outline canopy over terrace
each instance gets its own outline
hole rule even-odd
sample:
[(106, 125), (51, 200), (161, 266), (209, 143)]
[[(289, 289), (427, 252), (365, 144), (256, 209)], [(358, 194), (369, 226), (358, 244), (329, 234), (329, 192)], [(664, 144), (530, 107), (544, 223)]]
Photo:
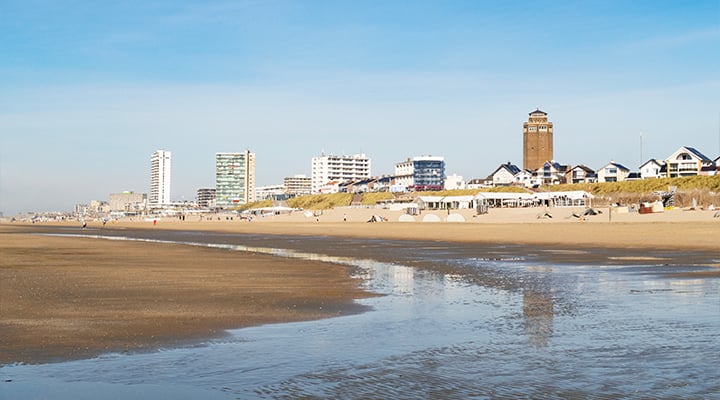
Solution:
[(474, 208), (477, 200), (476, 196), (471, 196), (419, 196), (416, 200), (419, 209), (437, 210), (454, 209), (469, 209)]
[(589, 207), (591, 201), (594, 196), (588, 192), (582, 191), (568, 191), (566, 192), (548, 192), (526, 193), (498, 192), (482, 192), (477, 194), (474, 198), (484, 198), (490, 207), (529, 207), (546, 206), (550, 207), (555, 206), (580, 206)]
[(591, 194), (584, 191), (567, 191), (563, 192), (540, 192), (535, 194), (535, 197), (539, 200), (546, 203), (551, 203), (545, 205), (556, 206), (583, 206), (587, 207), (591, 206), (591, 200), (595, 197)]

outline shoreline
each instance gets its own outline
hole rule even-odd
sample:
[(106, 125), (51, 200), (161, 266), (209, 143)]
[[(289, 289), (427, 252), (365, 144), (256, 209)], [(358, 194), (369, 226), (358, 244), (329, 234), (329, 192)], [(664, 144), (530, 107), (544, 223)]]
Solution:
[[(181, 221), (176, 218), (156, 218), (156, 224), (151, 220), (131, 219), (112, 220), (105, 226), (99, 221), (88, 221), (88, 228), (212, 231), (220, 232), (328, 236), (404, 240), (421, 240), (497, 244), (526, 244), (556, 247), (584, 247), (717, 250), (717, 237), (720, 233), (720, 220), (713, 211), (689, 211), (676, 209), (654, 214), (616, 213), (605, 208), (601, 214), (578, 219), (572, 216), (582, 212), (584, 208), (572, 207), (509, 209), (491, 209), (488, 214), (477, 215), (471, 210), (454, 210), (450, 213), (462, 216), (466, 222), (419, 222), (424, 216), (433, 215), (440, 219), (447, 218), (448, 212), (424, 212), (415, 218), (416, 222), (397, 222), (403, 212), (383, 209), (342, 207), (323, 211), (322, 215), (309, 217), (300, 211), (290, 214), (255, 217), (252, 221), (240, 220), (226, 214), (210, 218), (193, 216)], [(75, 221), (30, 224), (26, 223), (13, 223), (19, 226), (42, 225), (79, 227), (80, 223)], [(382, 216), (390, 222), (367, 223), (374, 215)], [(547, 212), (552, 218), (544, 217)]]
[(0, 348), (0, 365), (16, 362), (39, 363), (85, 358), (112, 352), (141, 351), (200, 342), (225, 335), (226, 330), (264, 324), (311, 320), (353, 314), (365, 309), (354, 300), (377, 295), (360, 289), (358, 279), (351, 278), (349, 268), (333, 264), (251, 253), (171, 244), (101, 240), (90, 238), (39, 236), (31, 233), (56, 232), (67, 229), (75, 233), (100, 234), (105, 230), (120, 234), (123, 230), (162, 231), (217, 232), (221, 233), (380, 239), (418, 241), (414, 246), (424, 246), (427, 241), (460, 243), (465, 246), (490, 245), (538, 246), (544, 248), (552, 259), (568, 258), (568, 252), (583, 255), (582, 249), (597, 249), (606, 260), (645, 259), (655, 250), (674, 258), (673, 251), (700, 251), (711, 256), (716, 270), (688, 277), (720, 278), (720, 259), (716, 258), (720, 221), (707, 214), (678, 212), (652, 220), (630, 215), (640, 221), (571, 220), (564, 218), (553, 221), (536, 219), (533, 213), (519, 213), (503, 218), (497, 213), (478, 223), (442, 223), (361, 222), (372, 210), (355, 211), (343, 209), (324, 213), (318, 221), (295, 215), (265, 217), (252, 222), (235, 220), (193, 221), (112, 221), (104, 228), (101, 222), (91, 221), (84, 232), (77, 222), (23, 224), (0, 224), (0, 316), (0, 334), (4, 339)]
[(173, 244), (119, 241), (88, 238), (39, 236), (0, 226), (0, 316), (0, 366), (19, 362), (33, 364), (81, 359), (114, 352), (139, 352), (198, 343), (227, 335), (227, 330), (274, 323), (306, 321), (355, 314), (367, 309), (354, 300), (377, 295), (360, 288), (360, 281), (350, 276), (350, 268), (316, 261), (293, 260), (261, 254)]

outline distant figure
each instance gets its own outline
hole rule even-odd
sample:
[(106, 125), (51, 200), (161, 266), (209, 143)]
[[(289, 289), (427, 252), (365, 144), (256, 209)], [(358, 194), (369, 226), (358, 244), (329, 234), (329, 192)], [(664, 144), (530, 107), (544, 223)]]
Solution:
[(347, 216), (345, 213), (343, 216), (343, 221), (347, 221)]
[(157, 225), (157, 221), (155, 218), (153, 221), (153, 225)]
[(83, 230), (86, 229), (87, 224), (86, 221), (83, 221), (82, 228)]

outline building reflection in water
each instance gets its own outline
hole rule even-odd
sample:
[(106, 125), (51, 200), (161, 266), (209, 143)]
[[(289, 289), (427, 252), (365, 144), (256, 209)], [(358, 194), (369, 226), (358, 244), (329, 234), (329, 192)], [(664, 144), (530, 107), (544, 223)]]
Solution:
[(548, 268), (535, 269), (535, 279), (524, 288), (523, 295), (523, 304), (524, 330), (531, 344), (538, 348), (546, 347), (553, 332), (554, 306), (552, 283), (552, 270)]

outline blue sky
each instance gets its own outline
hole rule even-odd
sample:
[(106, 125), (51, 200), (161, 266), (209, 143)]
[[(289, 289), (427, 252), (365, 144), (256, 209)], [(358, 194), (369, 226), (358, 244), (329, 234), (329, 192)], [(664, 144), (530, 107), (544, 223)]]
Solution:
[(372, 174), (391, 174), (394, 164), (415, 155), (444, 155), (448, 174), (458, 173), (468, 179), (487, 176), (502, 162), (522, 163), (522, 124), (537, 105), (549, 114), (555, 133), (555, 160), (598, 168), (613, 160), (636, 170), (640, 163), (640, 131), (643, 135), (642, 158), (665, 158), (682, 145), (694, 147), (713, 159), (720, 154), (720, 1), (586, 1), (582, 2), (430, 1), (63, 1), (3, 0), (0, 8), (0, 210), (7, 215), (25, 211), (70, 210), (74, 204), (107, 199), (109, 194), (126, 190), (149, 192), (149, 155), (158, 148), (173, 151), (173, 200), (194, 199), (196, 188), (214, 186), (214, 153), (249, 149), (257, 154), (257, 185), (280, 184), (285, 176), (310, 173), (310, 159), (324, 151), (330, 154), (366, 153), (372, 159)]

